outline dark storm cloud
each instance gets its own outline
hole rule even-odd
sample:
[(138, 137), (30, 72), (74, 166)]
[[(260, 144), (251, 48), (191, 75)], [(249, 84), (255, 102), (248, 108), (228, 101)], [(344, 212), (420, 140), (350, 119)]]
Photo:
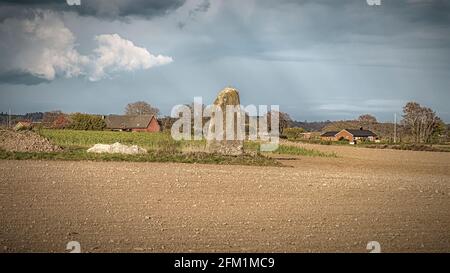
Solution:
[(203, 1), (199, 3), (196, 7), (189, 11), (187, 20), (185, 21), (179, 21), (177, 24), (178, 28), (183, 29), (186, 25), (188, 20), (193, 21), (191, 20), (195, 20), (199, 13), (204, 13), (208, 11), (211, 5), (211, 4), (210, 0), (203, 0)]
[[(26, 85), (8, 84), (0, 85), (0, 108), (16, 107), (24, 110), (39, 109), (35, 100), (50, 101), (63, 110), (110, 113), (120, 113), (124, 100), (149, 100), (167, 114), (174, 104), (190, 102), (193, 96), (203, 96), (206, 102), (212, 102), (217, 91), (230, 84), (241, 90), (243, 104), (277, 104), (296, 119), (310, 120), (354, 118), (366, 112), (376, 115), (379, 120), (390, 120), (395, 112), (399, 114), (405, 102), (413, 100), (435, 109), (445, 121), (450, 121), (448, 109), (450, 77), (450, 0), (381, 0), (382, 6), (369, 6), (365, 0), (204, 0), (178, 1), (95, 1), (81, 0), (82, 7), (65, 5), (65, 1), (0, 1), (0, 12), (13, 16), (12, 9), (23, 10), (50, 9), (54, 11), (75, 11), (63, 16), (67, 27), (74, 33), (81, 52), (88, 52), (90, 39), (99, 33), (119, 33), (141, 45), (176, 58), (176, 64), (148, 72), (143, 71), (131, 74), (124, 74), (112, 80), (91, 83), (80, 78), (57, 78), (48, 84)], [(3, 80), (10, 83), (33, 82), (33, 79), (11, 75)], [(150, 24), (143, 19), (161, 15)]]
[[(328, 0), (285, 0), (273, 1), (263, 0), (262, 3), (267, 7), (276, 9), (288, 5), (295, 11), (296, 6), (301, 9), (307, 9), (313, 7), (319, 8), (327, 11), (327, 18), (315, 18), (323, 24), (334, 22), (340, 22), (347, 21), (354, 26), (351, 28), (349, 24), (342, 27), (350, 27), (349, 30), (359, 27), (359, 23), (363, 23), (364, 28), (373, 19), (365, 16), (369, 11), (376, 18), (397, 17), (410, 26), (427, 24), (438, 25), (448, 27), (450, 23), (450, 1), (446, 0), (381, 0), (381, 6), (369, 6), (366, 0), (337, 0), (332, 1)], [(360, 17), (362, 15), (367, 18), (366, 22), (353, 20)], [(334, 25), (334, 29), (339, 31), (339, 25)], [(392, 26), (394, 31), (400, 26)], [(385, 30), (389, 32), (390, 28)]]
[[(254, 36), (258, 41), (254, 43), (242, 43), (251, 45), (250, 51), (257, 57), (277, 58), (267, 54), (273, 51), (299, 50), (312, 47), (327, 46), (338, 48), (339, 46), (348, 48), (352, 44), (357, 50), (363, 46), (387, 46), (395, 48), (450, 48), (450, 1), (446, 0), (382, 0), (382, 5), (376, 7), (367, 5), (366, 0), (341, 0), (337, 1), (323, 0), (289, 0), (273, 1), (263, 0), (257, 2), (258, 6), (252, 14), (250, 19), (246, 21), (233, 14), (227, 16), (233, 18), (234, 24), (242, 24), (236, 31), (243, 32), (247, 29), (247, 40)], [(279, 59), (284, 60), (293, 57), (289, 55)], [(272, 32), (262, 32), (271, 28)], [(258, 14), (259, 10), (265, 13)], [(236, 6), (231, 12), (236, 11)]]
[[(149, 18), (164, 15), (178, 8), (184, 4), (186, 0), (130, 0), (126, 1), (120, 0), (81, 0), (81, 5), (68, 5), (65, 0), (45, 0), (41, 1), (25, 0), (14, 1), (10, 0), (0, 0), (0, 5), (2, 9), (9, 10), (10, 12), (17, 8), (15, 11), (22, 14), (26, 8), (33, 8), (48, 9), (62, 11), (72, 11), (84, 16), (92, 16), (110, 19), (118, 19), (130, 16)], [(5, 11), (0, 13), (0, 18), (4, 18), (8, 15)]]
[(0, 73), (0, 83), (3, 84), (17, 84), (30, 85), (34, 85), (42, 83), (47, 83), (51, 82), (47, 80), (30, 74), (26, 72), (18, 71), (12, 71), (4, 73)]
[(189, 12), (189, 16), (194, 16), (198, 13), (201, 12), (207, 12), (211, 5), (210, 1), (208, 0), (203, 0), (202, 2), (197, 5), (194, 9)]

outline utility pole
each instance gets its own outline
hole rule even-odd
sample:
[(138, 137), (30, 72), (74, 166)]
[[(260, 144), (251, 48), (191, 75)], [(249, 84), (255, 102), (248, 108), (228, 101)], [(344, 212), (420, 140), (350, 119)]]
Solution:
[(11, 128), (11, 108), (9, 108), (8, 117), (8, 128)]
[(396, 136), (397, 138), (397, 115), (398, 114), (394, 113), (394, 143), (398, 142), (395, 140), (397, 140)]

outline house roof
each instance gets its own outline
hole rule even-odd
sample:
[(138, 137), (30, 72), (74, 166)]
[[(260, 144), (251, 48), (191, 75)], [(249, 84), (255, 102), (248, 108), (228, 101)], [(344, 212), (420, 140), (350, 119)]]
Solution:
[(337, 131), (330, 131), (326, 132), (320, 135), (323, 137), (333, 137), (339, 132)]
[(377, 135), (371, 131), (370, 130), (358, 129), (343, 129), (345, 130), (351, 134), (355, 137), (368, 137), (372, 136), (376, 137)]
[(16, 123), (16, 126), (20, 125), (25, 126), (27, 127), (32, 125), (33, 124), (29, 121), (20, 121)]
[(147, 128), (153, 117), (155, 116), (151, 115), (137, 115), (133, 116), (129, 115), (110, 115), (105, 118), (105, 121), (108, 129), (140, 129)]

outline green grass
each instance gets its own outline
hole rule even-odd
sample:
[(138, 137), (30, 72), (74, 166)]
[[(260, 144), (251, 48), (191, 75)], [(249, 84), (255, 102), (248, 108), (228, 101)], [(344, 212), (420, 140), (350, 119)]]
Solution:
[(175, 152), (183, 151), (185, 149), (192, 149), (205, 147), (206, 141), (175, 141), (169, 133), (158, 132), (154, 133), (131, 132), (109, 131), (91, 131), (69, 130), (42, 129), (39, 134), (48, 139), (54, 144), (66, 148), (83, 148), (87, 149), (98, 143), (105, 144), (112, 144), (116, 142), (127, 145), (137, 145), (150, 151)]
[(72, 149), (61, 152), (53, 152), (49, 153), (37, 152), (11, 152), (0, 150), (0, 159), (19, 160), (58, 160), (79, 161), (83, 160), (96, 161), (117, 161), (140, 162), (166, 162), (189, 163), (212, 164), (237, 165), (273, 166), (282, 166), (274, 159), (260, 155), (251, 155), (247, 154), (240, 156), (228, 156), (216, 154), (204, 153), (171, 153), (151, 151), (146, 154), (136, 155), (112, 154), (102, 154), (88, 153), (84, 150), (78, 149)]
[(104, 131), (90, 131), (68, 130), (64, 130), (44, 129), (38, 132), (40, 134), (48, 139), (53, 143), (59, 146), (66, 147), (73, 147), (71, 146), (89, 148), (98, 143), (107, 144), (111, 144), (118, 142), (128, 145), (136, 145), (151, 150), (158, 150), (162, 147), (173, 146), (178, 147), (182, 144), (172, 139), (170, 135), (165, 133), (138, 133), (126, 132)]
[[(175, 141), (168, 133), (139, 133), (107, 131), (91, 131), (69, 130), (44, 129), (37, 131), (40, 135), (48, 139), (54, 144), (64, 148), (63, 152), (42, 153), (40, 152), (14, 152), (0, 151), (0, 159), (13, 159), (20, 160), (24, 159), (47, 160), (68, 160), (115, 161), (146, 162), (168, 162), (191, 163), (218, 164), (249, 165), (268, 166), (279, 166), (280, 164), (275, 160), (259, 154), (247, 154), (240, 156), (230, 156), (198, 152), (183, 152), (183, 148), (189, 148), (204, 147), (206, 141)], [(148, 154), (135, 155), (113, 154), (103, 154), (87, 153), (87, 149), (98, 143), (107, 144), (112, 144), (116, 142), (128, 145), (137, 145), (148, 150)]]
[[(178, 152), (183, 150), (183, 148), (194, 147), (205, 147), (205, 141), (176, 141), (167, 133), (136, 133), (124, 132), (102, 131), (57, 130), (51, 129), (42, 129), (39, 133), (48, 139), (53, 143), (64, 148), (89, 148), (98, 143), (107, 144), (111, 144), (118, 142), (128, 145), (137, 145), (151, 151), (157, 151)], [(278, 149), (275, 153), (282, 154), (310, 156), (328, 157), (333, 155), (310, 149), (286, 145), (280, 145)], [(259, 151), (260, 143), (252, 141), (245, 141), (244, 146), (244, 150), (255, 152)]]
[(329, 153), (321, 152), (316, 150), (293, 146), (287, 145), (279, 145), (278, 149), (273, 152), (278, 154), (297, 155), (303, 156), (318, 157), (337, 157), (336, 153)]
[[(274, 154), (297, 155), (301, 156), (320, 157), (336, 157), (338, 156), (334, 153), (327, 153), (318, 151), (313, 149), (309, 149), (292, 145), (280, 144), (277, 150), (276, 150), (272, 152), (267, 152), (269, 155), (269, 153)], [(244, 144), (244, 148), (245, 150), (254, 151), (259, 151), (260, 149), (260, 143), (251, 141), (246, 141)]]
[[(42, 129), (37, 132), (49, 140), (54, 144), (63, 148), (63, 152), (42, 153), (34, 152), (14, 152), (0, 151), (0, 159), (4, 159), (69, 160), (114, 161), (149, 162), (169, 162), (192, 163), (233, 164), (267, 166), (276, 166), (280, 165), (276, 160), (266, 156), (266, 153), (259, 153), (260, 143), (251, 141), (244, 142), (244, 151), (250, 152), (240, 156), (228, 156), (201, 152), (205, 146), (206, 141), (176, 141), (167, 133), (143, 133), (99, 131), (60, 130), (50, 129)], [(108, 154), (103, 154), (87, 153), (87, 149), (98, 143), (107, 144), (112, 144), (116, 142), (128, 145), (137, 145), (148, 150), (148, 154), (138, 155)], [(282, 145), (273, 153), (306, 156), (310, 156), (329, 157), (333, 155), (313, 150), (291, 146)]]

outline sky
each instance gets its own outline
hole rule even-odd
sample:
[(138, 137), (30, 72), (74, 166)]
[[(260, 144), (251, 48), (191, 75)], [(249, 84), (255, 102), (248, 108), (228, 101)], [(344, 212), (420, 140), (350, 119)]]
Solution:
[(311, 121), (353, 119), (364, 113), (374, 114), (380, 121), (391, 121), (395, 112), (400, 116), (405, 102), (414, 101), (432, 108), (445, 122), (450, 123), (450, 0), (381, 0), (381, 5), (369, 6), (366, 0), (149, 0), (64, 0), (22, 1), (0, 0), (0, 111), (18, 113), (56, 110), (102, 114), (122, 114), (127, 103), (143, 100), (160, 109), (162, 115), (169, 115), (174, 105), (191, 103), (195, 97), (202, 97), (205, 104), (210, 104), (221, 89), (228, 86), (238, 88), (242, 105), (278, 105), (294, 119)]

